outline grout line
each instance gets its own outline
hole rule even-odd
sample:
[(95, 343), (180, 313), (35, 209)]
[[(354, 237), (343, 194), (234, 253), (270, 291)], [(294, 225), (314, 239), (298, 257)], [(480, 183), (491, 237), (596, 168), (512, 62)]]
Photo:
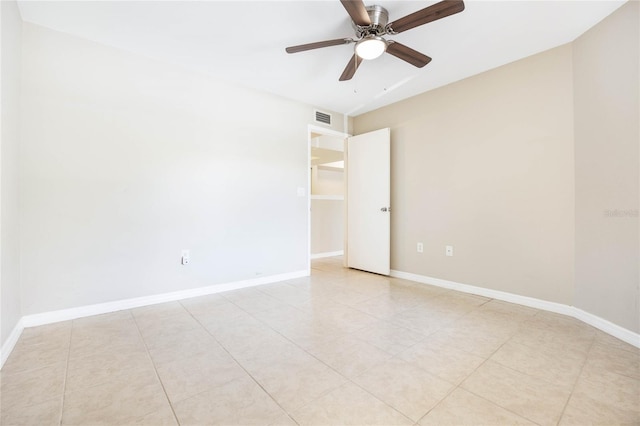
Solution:
[[(483, 363), (482, 363), (460, 383), (458, 387), (472, 394), (520, 417), (537, 424), (537, 422), (521, 414), (515, 412), (508, 408), (503, 406), (461, 386), (467, 379), (491, 359), (500, 349), (513, 339), (514, 336), (520, 331), (523, 321), (521, 321), (516, 331), (508, 338), (495, 350), (487, 357)], [(544, 379), (521, 371), (492, 360), (494, 362), (502, 367), (520, 374), (537, 379), (552, 385), (557, 385)], [(523, 346), (529, 347), (523, 344), (517, 343)], [(571, 395), (570, 392), (567, 402)], [(559, 418), (560, 420), (564, 409)], [(537, 315), (537, 311), (535, 315)]]
[[(381, 362), (370, 367), (352, 378), (346, 376), (320, 359), (307, 349), (281, 332), (265, 320), (256, 316), (255, 311), (243, 308), (220, 293), (220, 297), (227, 301), (271, 331), (334, 372), (346, 381), (337, 386), (324, 391), (314, 398), (293, 410), (295, 411), (308, 406), (328, 394), (350, 383), (357, 387), (408, 419), (406, 415), (393, 407), (356, 383), (354, 379), (384, 363), (392, 359), (397, 359), (401, 360), (400, 355), (425, 342), (429, 341), (433, 336), (478, 311), (483, 306), (495, 299), (489, 298), (483, 303), (476, 305), (471, 309), (426, 335), (420, 334), (422, 338)], [(423, 419), (458, 389), (468, 392), (489, 403), (525, 419), (526, 417), (496, 403), (463, 387), (465, 382), (490, 360), (509, 370), (534, 378), (553, 385), (554, 383), (537, 376), (520, 371), (492, 360), (492, 357), (508, 343), (513, 341), (515, 335), (524, 330), (525, 322), (545, 311), (533, 308), (536, 312), (531, 316), (517, 323), (517, 327), (505, 339), (500, 345), (487, 356), (481, 356), (448, 343), (446, 345), (461, 351), (485, 359), (457, 384), (441, 378), (437, 375), (428, 371), (412, 362), (406, 361), (415, 367), (439, 379), (449, 383), (453, 386), (443, 397), (420, 418), (418, 422)], [(179, 300), (182, 307), (198, 324), (235, 362), (274, 402), (294, 423), (299, 424), (291, 415), (258, 381), (212, 332)], [(579, 371), (574, 380), (557, 422), (561, 421), (563, 417), (579, 381), (586, 367), (589, 357), (597, 343), (597, 335), (594, 334)], [(140, 328), (137, 319), (131, 310), (127, 310), (135, 325), (139, 336), (145, 348), (148, 358), (151, 362), (156, 376), (162, 388), (174, 416), (175, 421), (180, 424), (172, 403), (169, 398), (163, 382), (158, 373), (157, 368)], [(385, 293), (382, 293), (352, 304), (345, 304), (333, 299), (327, 299), (327, 301), (367, 315), (378, 320), (373, 325), (383, 323), (390, 324), (390, 318), (407, 311), (419, 309), (419, 304), (387, 318), (378, 318), (353, 306), (378, 297)], [(68, 339), (69, 343), (67, 352), (65, 372), (63, 383), (62, 402), (58, 424), (62, 425), (63, 419), (66, 389), (69, 373), (70, 357), (75, 321), (72, 321)], [(327, 284), (338, 282), (342, 285), (349, 281), (349, 277), (332, 276), (330, 272), (311, 268), (322, 276), (328, 276)], [(288, 302), (255, 288), (262, 295), (307, 315), (308, 312)], [(358, 331), (371, 326), (371, 324), (345, 334), (356, 340)], [(437, 298), (453, 292), (459, 293), (457, 290), (449, 290), (432, 297)], [(401, 328), (415, 332), (414, 330), (403, 326), (394, 325)], [(531, 347), (525, 343), (513, 342), (523, 346)], [(233, 326), (233, 321), (228, 323), (224, 327)], [(161, 322), (166, 318), (160, 318)], [(385, 352), (383, 348), (378, 348)], [(416, 423), (411, 419), (411, 423)], [(623, 376), (624, 374), (615, 373)], [(323, 285), (322, 281), (319, 285)]]
[(596, 339), (595, 335), (590, 345), (579, 372), (577, 375), (571, 388), (571, 391), (564, 405), (557, 423), (555, 424), (559, 424), (563, 417), (571, 399), (582, 374), (587, 363), (592, 350), (595, 344)]
[[(443, 398), (423, 416), (420, 420), (427, 416), (430, 412), (438, 406), (456, 390), (459, 389), (472, 394), (519, 417), (535, 423), (537, 423), (526, 417), (483, 397), (461, 386), (466, 382), (466, 381), (493, 357), (503, 346), (507, 344), (520, 329), (520, 324), (518, 324), (518, 328), (501, 344), (487, 356), (484, 359), (481, 363), (462, 380), (453, 387), (447, 395)], [(449, 325), (454, 323), (471, 314), (481, 307), (495, 299), (490, 299), (485, 302), (477, 306), (473, 309), (451, 323)], [(480, 357), (479, 355), (470, 352), (464, 349), (455, 346), (447, 345), (460, 350), (473, 356)], [(513, 369), (512, 370), (522, 374), (527, 374)], [(502, 367), (509, 368), (506, 365)], [(438, 377), (435, 373), (434, 376)]]
[(69, 366), (72, 340), (74, 326), (74, 322), (72, 319), (69, 334), (69, 345), (67, 353), (65, 371), (65, 375), (63, 383), (62, 395), (61, 398), (62, 398), (60, 412), (59, 425), (62, 425), (64, 409), (66, 389), (69, 370)]
[[(517, 416), (537, 424), (535, 421), (515, 412), (508, 408), (498, 404), (482, 396), (478, 395), (470, 390), (462, 387), (463, 383), (465, 382), (484, 365), (503, 347), (512, 340), (515, 335), (520, 331), (522, 320), (518, 325), (517, 329), (500, 345), (489, 355), (485, 359), (479, 366), (464, 379), (459, 383), (457, 387), (476, 396)], [(516, 370), (511, 369), (519, 373), (529, 375)], [(506, 368), (510, 368), (499, 363), (498, 364)], [(495, 298), (490, 300), (496, 300)]]
[[(398, 413), (407, 419), (413, 422), (409, 417), (384, 401), (380, 399), (367, 390), (363, 388), (351, 378), (344, 375), (332, 366), (328, 364), (306, 349), (261, 319), (256, 317), (251, 313), (229, 300), (229, 302), (233, 304), (258, 321), (263, 324), (295, 346), (333, 371), (341, 377), (345, 379), (345, 382), (334, 388), (328, 389), (322, 392), (315, 398), (299, 407), (298, 409), (304, 408), (317, 400), (349, 383), (353, 384), (374, 398)], [(281, 303), (291, 306), (304, 313), (306, 312), (303, 311), (294, 306), (280, 300), (268, 294), (264, 293), (267, 296)], [(389, 353), (390, 357), (382, 362), (385, 362), (395, 357), (395, 356)], [(350, 308), (357, 310), (356, 308), (336, 302), (337, 303)], [(352, 334), (366, 327), (366, 326), (347, 334)], [(373, 366), (359, 374), (360, 375), (376, 366)], [(369, 314), (366, 314), (378, 320), (379, 319)]]
[[(246, 313), (261, 323), (310, 356), (340, 376), (345, 379), (345, 383), (343, 383), (337, 387), (328, 389), (322, 392), (315, 398), (299, 407), (298, 409), (304, 408), (319, 399), (350, 382), (352, 384), (358, 387), (403, 416), (413, 422), (410, 418), (385, 402), (375, 396), (348, 377), (344, 375), (339, 371), (319, 358), (314, 354), (274, 328), (263, 320), (254, 316), (254, 315), (236, 304), (230, 300), (228, 301), (233, 304)], [(303, 313), (307, 313), (295, 306), (280, 300), (268, 294), (262, 293), (280, 303), (283, 303), (296, 309)], [(331, 300), (331, 301), (343, 306), (357, 310), (356, 308)], [(366, 326), (347, 334), (352, 334), (366, 327)], [(387, 360), (391, 359), (395, 356), (389, 354), (390, 356)], [(378, 320), (379, 319), (368, 314), (366, 314)], [(324, 271), (319, 271), (322, 273), (327, 273)], [(336, 279), (341, 279), (341, 277), (336, 277)]]
[[(179, 302), (182, 306), (189, 314), (201, 327), (208, 334), (213, 338), (216, 342), (234, 361), (256, 384), (259, 387), (268, 395), (271, 399), (294, 423), (299, 424), (290, 414), (263, 386), (244, 366), (241, 362), (238, 361), (224, 345), (222, 342), (220, 342), (198, 318), (194, 316), (192, 312), (180, 302)], [(225, 297), (227, 301), (245, 312), (244, 310), (231, 301)]]
[(163, 392), (171, 410), (177, 425), (179, 426), (180, 422), (178, 418), (172, 403), (169, 397), (164, 384), (158, 373), (156, 365), (152, 358), (147, 344), (142, 334), (135, 315), (129, 310), (131, 316), (138, 332), (140, 338), (145, 348), (147, 356), (153, 367), (156, 377), (162, 388)]

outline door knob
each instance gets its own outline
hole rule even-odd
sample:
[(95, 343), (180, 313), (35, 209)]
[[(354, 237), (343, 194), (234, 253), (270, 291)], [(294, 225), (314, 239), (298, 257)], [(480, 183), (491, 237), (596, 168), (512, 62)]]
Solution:
[(390, 208), (384, 207), (383, 206), (380, 210), (383, 212), (391, 211), (390, 210)]

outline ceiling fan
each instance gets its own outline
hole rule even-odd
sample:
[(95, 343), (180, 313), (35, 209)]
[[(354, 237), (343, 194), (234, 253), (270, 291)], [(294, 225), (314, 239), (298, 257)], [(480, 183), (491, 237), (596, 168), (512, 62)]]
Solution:
[(379, 5), (365, 6), (362, 0), (340, 0), (342, 4), (351, 18), (355, 31), (355, 38), (343, 38), (287, 47), (286, 52), (291, 54), (314, 49), (346, 44), (355, 43), (355, 52), (340, 77), (340, 81), (350, 80), (363, 60), (375, 59), (386, 52), (419, 68), (423, 67), (430, 62), (431, 58), (413, 49), (395, 41), (383, 39), (383, 35), (394, 35), (425, 24), (463, 11), (465, 7), (463, 0), (444, 0), (389, 23), (387, 10)]

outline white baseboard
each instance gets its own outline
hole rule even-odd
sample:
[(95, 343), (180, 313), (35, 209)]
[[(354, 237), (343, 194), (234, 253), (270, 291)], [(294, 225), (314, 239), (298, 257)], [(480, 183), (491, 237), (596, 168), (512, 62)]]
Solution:
[(0, 369), (6, 361), (13, 350), (21, 335), (24, 329), (22, 317), (15, 326), (9, 336), (0, 349)]
[(430, 285), (482, 296), (547, 311), (561, 314), (573, 317), (619, 339), (636, 347), (640, 348), (640, 334), (631, 331), (597, 316), (572, 306), (538, 299), (461, 283), (394, 270), (391, 270), (390, 276)]
[(0, 356), (0, 369), (16, 344), (24, 328), (32, 327), (85, 317), (156, 304), (180, 300), (250, 287), (262, 285), (308, 276), (309, 270), (303, 270), (294, 272), (262, 277), (258, 278), (214, 285), (167, 293), (98, 304), (89, 305), (37, 314), (23, 316), (18, 323), (7, 340), (2, 346)]
[(640, 334), (631, 331), (595, 315), (575, 307), (573, 307), (573, 317), (598, 329), (619, 339), (636, 347), (640, 348)]
[[(42, 325), (128, 309), (190, 298), (261, 285), (308, 276), (308, 270), (294, 272), (180, 291), (99, 304), (85, 306), (25, 316), (20, 319), (0, 349), (0, 369), (4, 364), (15, 346), (24, 328)], [(640, 335), (592, 314), (575, 307), (495, 290), (400, 271), (392, 270), (390, 276), (482, 296), (552, 312), (558, 313), (573, 317), (634, 346), (640, 348)]]
[(91, 305), (24, 316), (22, 320), (25, 328), (37, 326), (84, 317), (140, 307), (218, 293), (233, 290), (261, 285), (303, 277), (310, 275), (307, 270), (262, 277), (258, 278), (214, 285), (162, 294)]
[(310, 256), (311, 259), (318, 259), (322, 258), (340, 256), (344, 255), (344, 251), (334, 251), (332, 252), (326, 252), (322, 253), (312, 254)]

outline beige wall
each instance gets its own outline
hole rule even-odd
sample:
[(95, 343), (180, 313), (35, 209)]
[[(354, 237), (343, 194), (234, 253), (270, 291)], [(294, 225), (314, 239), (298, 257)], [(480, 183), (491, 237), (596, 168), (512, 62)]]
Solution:
[(19, 203), (18, 199), (19, 183), (18, 161), (20, 132), (19, 127), (21, 40), (22, 22), (15, 1), (1, 1), (0, 5), (1, 25), (1, 119), (0, 123), (1, 131), (0, 149), (1, 167), (1, 192), (0, 204), (1, 208), (0, 237), (0, 347), (4, 344), (21, 317), (19, 274)]
[[(25, 315), (305, 270), (308, 266), (308, 199), (297, 195), (297, 189), (308, 187), (308, 125), (313, 121), (313, 107), (222, 82), (203, 75), (26, 23), (23, 35), (23, 57), (22, 188), (21, 193), (23, 310)], [(191, 263), (187, 266), (180, 265), (181, 249), (191, 250)], [(336, 123), (343, 123), (342, 116), (334, 116)]]
[(640, 63), (639, 2), (632, 1), (623, 6), (602, 22), (574, 42), (575, 156), (576, 178), (576, 256), (575, 271), (576, 281), (575, 306), (636, 332), (640, 332), (639, 245), (638, 233), (639, 185), (639, 146), (640, 142), (639, 123), (640, 119), (639, 96)]
[[(640, 331), (639, 244), (639, 93), (639, 2), (629, 2), (574, 42), (390, 106), (354, 118), (354, 134), (385, 127), (392, 128), (392, 269), (494, 289), (574, 306), (634, 332)], [(454, 258), (444, 256), (444, 245), (454, 245)], [(424, 242), (424, 254), (416, 253), (416, 242)]]
[[(570, 46), (563, 46), (354, 118), (354, 129), (357, 134), (384, 127), (391, 127), (392, 186), (391, 267), (396, 270), (478, 286), (570, 305), (573, 297), (574, 195), (572, 89), (572, 59)], [(454, 257), (445, 257), (445, 245), (454, 246)], [(416, 242), (424, 242), (424, 253), (416, 253)]]

